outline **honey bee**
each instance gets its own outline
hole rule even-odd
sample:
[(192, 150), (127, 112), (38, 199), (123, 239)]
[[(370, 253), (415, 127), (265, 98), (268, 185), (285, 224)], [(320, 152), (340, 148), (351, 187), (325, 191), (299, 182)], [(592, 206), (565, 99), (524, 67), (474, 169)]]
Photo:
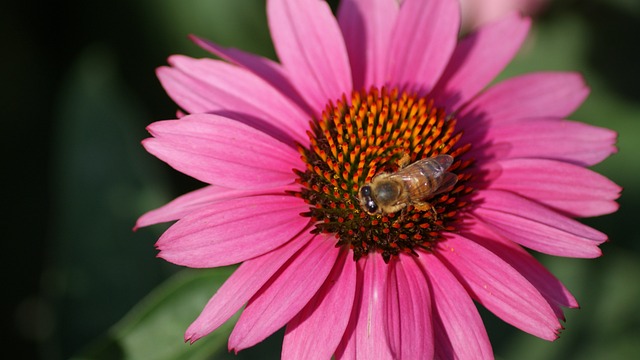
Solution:
[(373, 177), (370, 183), (363, 185), (359, 191), (359, 200), (362, 208), (370, 215), (379, 214), (394, 213), (403, 209), (409, 205), (413, 205), (417, 209), (423, 211), (433, 207), (425, 199), (446, 191), (453, 187), (457, 181), (457, 175), (446, 171), (454, 161), (453, 156), (442, 154), (436, 156), (419, 160), (405, 167), (409, 158), (407, 154), (398, 162), (400, 169), (394, 173), (381, 173)]

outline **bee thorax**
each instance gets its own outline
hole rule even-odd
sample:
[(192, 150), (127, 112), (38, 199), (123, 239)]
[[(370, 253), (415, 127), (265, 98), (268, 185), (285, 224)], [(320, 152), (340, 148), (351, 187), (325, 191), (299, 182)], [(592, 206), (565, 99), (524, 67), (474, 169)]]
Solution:
[(375, 197), (376, 201), (380, 204), (391, 204), (395, 203), (398, 199), (400, 195), (401, 191), (401, 187), (396, 183), (390, 181), (386, 181), (377, 185), (375, 190)]

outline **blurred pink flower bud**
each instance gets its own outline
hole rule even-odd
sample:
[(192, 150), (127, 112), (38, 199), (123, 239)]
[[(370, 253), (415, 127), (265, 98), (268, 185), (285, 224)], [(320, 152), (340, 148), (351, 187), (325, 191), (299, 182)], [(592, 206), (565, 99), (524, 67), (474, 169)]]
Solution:
[(536, 14), (546, 6), (549, 0), (460, 0), (462, 12), (462, 27), (466, 30), (472, 29), (492, 21), (496, 20), (513, 11), (517, 11), (525, 15), (532, 15)]

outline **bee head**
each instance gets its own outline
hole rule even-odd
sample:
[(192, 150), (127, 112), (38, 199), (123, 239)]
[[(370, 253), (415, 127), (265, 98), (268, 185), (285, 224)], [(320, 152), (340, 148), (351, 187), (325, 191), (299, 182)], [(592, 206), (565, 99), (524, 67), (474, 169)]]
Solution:
[(359, 192), (359, 198), (361, 205), (366, 212), (370, 214), (373, 214), (377, 212), (379, 208), (372, 196), (372, 191), (370, 185), (364, 185)]

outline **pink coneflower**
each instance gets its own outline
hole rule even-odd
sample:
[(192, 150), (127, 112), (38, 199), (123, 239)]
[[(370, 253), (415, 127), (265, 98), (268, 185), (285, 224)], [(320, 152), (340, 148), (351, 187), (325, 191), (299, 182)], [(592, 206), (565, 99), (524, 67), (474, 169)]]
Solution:
[[(145, 149), (176, 169), (209, 184), (139, 218), (137, 227), (177, 220), (158, 240), (159, 256), (173, 263), (198, 269), (241, 264), (186, 331), (185, 339), (192, 342), (212, 332), (246, 304), (229, 340), (229, 349), (237, 351), (253, 346), (286, 325), (282, 354), (284, 359), (365, 359), (492, 358), (492, 349), (474, 300), (513, 326), (546, 340), (557, 339), (563, 307), (578, 307), (571, 293), (524, 248), (557, 256), (593, 258), (601, 254), (599, 246), (607, 236), (571, 218), (601, 215), (615, 211), (620, 187), (586, 168), (615, 153), (615, 132), (563, 119), (581, 104), (589, 92), (580, 76), (572, 73), (536, 73), (513, 78), (485, 89), (515, 54), (528, 32), (530, 21), (513, 14), (458, 41), (460, 18), (458, 0), (343, 0), (336, 20), (324, 0), (268, 0), (267, 7), (269, 25), (280, 63), (194, 38), (197, 43), (225, 61), (174, 56), (157, 73), (166, 91), (188, 115), (176, 120), (156, 122), (147, 127), (153, 137), (144, 140)], [(381, 173), (393, 174), (422, 159), (430, 159), (429, 183), (434, 189), (418, 202), (406, 200), (392, 214), (369, 204), (382, 205), (382, 193), (370, 194), (361, 190)], [(444, 181), (446, 171), (458, 179)], [(449, 183), (438, 189), (438, 181)]]

